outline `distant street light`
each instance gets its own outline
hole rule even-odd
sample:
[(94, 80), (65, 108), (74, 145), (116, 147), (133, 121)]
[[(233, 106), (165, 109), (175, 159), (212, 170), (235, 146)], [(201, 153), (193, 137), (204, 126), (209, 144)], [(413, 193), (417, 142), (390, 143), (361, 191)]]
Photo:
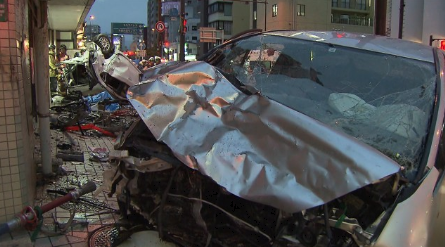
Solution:
[(93, 16), (95, 15), (91, 15), (89, 19), (90, 19), (90, 29), (89, 27), (90, 31), (90, 40), (92, 40), (92, 19), (93, 21), (95, 17)]

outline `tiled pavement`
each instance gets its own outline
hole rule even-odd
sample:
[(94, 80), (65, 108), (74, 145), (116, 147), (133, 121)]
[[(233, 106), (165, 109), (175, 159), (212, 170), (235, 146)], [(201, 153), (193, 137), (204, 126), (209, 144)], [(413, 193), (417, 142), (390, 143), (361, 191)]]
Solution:
[[(45, 246), (82, 247), (87, 246), (88, 234), (103, 225), (114, 223), (120, 217), (110, 209), (118, 209), (116, 197), (108, 198), (107, 194), (109, 186), (103, 186), (103, 174), (105, 170), (112, 174), (112, 166), (107, 162), (99, 162), (90, 160), (90, 149), (99, 147), (113, 150), (113, 139), (109, 137), (83, 136), (78, 133), (64, 133), (53, 129), (51, 133), (52, 143), (52, 155), (55, 156), (58, 151), (57, 144), (64, 143), (75, 143), (70, 150), (83, 152), (84, 156), (84, 162), (59, 161), (54, 163), (59, 163), (58, 174), (54, 179), (47, 180), (44, 184), (37, 186), (35, 205), (43, 205), (51, 201), (52, 194), (48, 193), (47, 189), (54, 190), (70, 187), (76, 188), (79, 184), (83, 184), (92, 179), (96, 184), (98, 188), (95, 192), (82, 197), (85, 201), (79, 204), (68, 203), (62, 206), (49, 211), (43, 215), (44, 217), (42, 229), (34, 243), (31, 242), (30, 237), (32, 233), (24, 230), (15, 231), (9, 235), (3, 235), (0, 239), (0, 246), (11, 247), (26, 246), (47, 247)], [(59, 232), (60, 228), (66, 226), (72, 211), (75, 211), (71, 226), (66, 230), (64, 234), (56, 234), (55, 229)], [(40, 151), (36, 146), (36, 154)]]

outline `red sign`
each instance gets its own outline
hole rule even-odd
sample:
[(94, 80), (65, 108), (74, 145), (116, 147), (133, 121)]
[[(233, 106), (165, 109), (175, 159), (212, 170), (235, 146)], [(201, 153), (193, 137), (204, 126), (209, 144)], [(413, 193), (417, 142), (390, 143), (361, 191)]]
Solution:
[(445, 50), (445, 40), (441, 40), (440, 43), (440, 49)]
[(165, 26), (164, 22), (160, 21), (158, 21), (155, 25), (156, 30), (160, 33), (164, 31), (165, 30)]

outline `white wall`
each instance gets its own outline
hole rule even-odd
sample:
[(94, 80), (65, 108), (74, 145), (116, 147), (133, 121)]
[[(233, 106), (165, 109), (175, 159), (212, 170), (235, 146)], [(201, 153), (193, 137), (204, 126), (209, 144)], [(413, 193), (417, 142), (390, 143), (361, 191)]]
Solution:
[(445, 0), (423, 0), (425, 1), (423, 21), (423, 43), (428, 45), (429, 41), (430, 35), (433, 35), (433, 38), (445, 38)]
[[(445, 0), (405, 0), (405, 12), (403, 22), (403, 32), (402, 39), (409, 40), (429, 45), (429, 39), (431, 34), (435, 38), (445, 38), (445, 30), (444, 26), (445, 22)], [(391, 10), (388, 9), (388, 15), (391, 19), (391, 33), (389, 37), (398, 38), (399, 28), (399, 22), (400, 0), (392, 0)]]
[[(403, 35), (403, 39), (409, 40), (421, 43), (422, 41), (422, 31), (424, 27), (424, 12), (428, 17), (429, 13), (424, 11), (424, 0), (405, 0), (405, 11), (404, 20)], [(427, 0), (425, 1), (431, 1)]]

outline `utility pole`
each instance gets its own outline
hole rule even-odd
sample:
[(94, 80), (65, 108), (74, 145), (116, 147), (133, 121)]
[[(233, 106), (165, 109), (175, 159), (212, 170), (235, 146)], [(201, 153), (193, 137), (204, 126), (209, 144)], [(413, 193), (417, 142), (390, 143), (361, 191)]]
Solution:
[[(159, 53), (158, 53), (160, 57), (162, 57), (163, 43), (163, 34), (158, 32), (157, 37), (157, 46)], [(158, 0), (158, 20), (156, 21), (162, 21), (162, 0)]]
[(253, 0), (252, 10), (254, 14), (252, 22), (253, 22), (252, 24), (252, 28), (255, 29), (257, 28), (257, 14), (258, 16), (257, 11), (257, 0)]
[(267, 26), (266, 28), (267, 24), (267, 0), (265, 0), (264, 3), (264, 10), (265, 8), (264, 13), (264, 31), (267, 31)]
[(180, 8), (181, 14), (180, 12), (181, 21), (180, 26), (181, 24), (180, 33), (180, 38), (179, 57), (179, 61), (185, 61), (185, 38), (186, 28), (185, 24), (186, 22), (185, 4), (185, 0), (180, 0)]
[[(208, 0), (203, 0), (200, 8), (201, 12), (201, 16), (200, 18), (202, 27), (207, 27), (209, 26), (208, 15)], [(209, 43), (201, 43), (200, 53), (201, 57), (202, 55), (207, 53), (209, 49)]]
[(404, 21), (403, 21), (405, 5), (405, 0), (400, 0), (399, 18), (399, 27), (398, 38), (401, 39), (403, 38), (403, 29)]

